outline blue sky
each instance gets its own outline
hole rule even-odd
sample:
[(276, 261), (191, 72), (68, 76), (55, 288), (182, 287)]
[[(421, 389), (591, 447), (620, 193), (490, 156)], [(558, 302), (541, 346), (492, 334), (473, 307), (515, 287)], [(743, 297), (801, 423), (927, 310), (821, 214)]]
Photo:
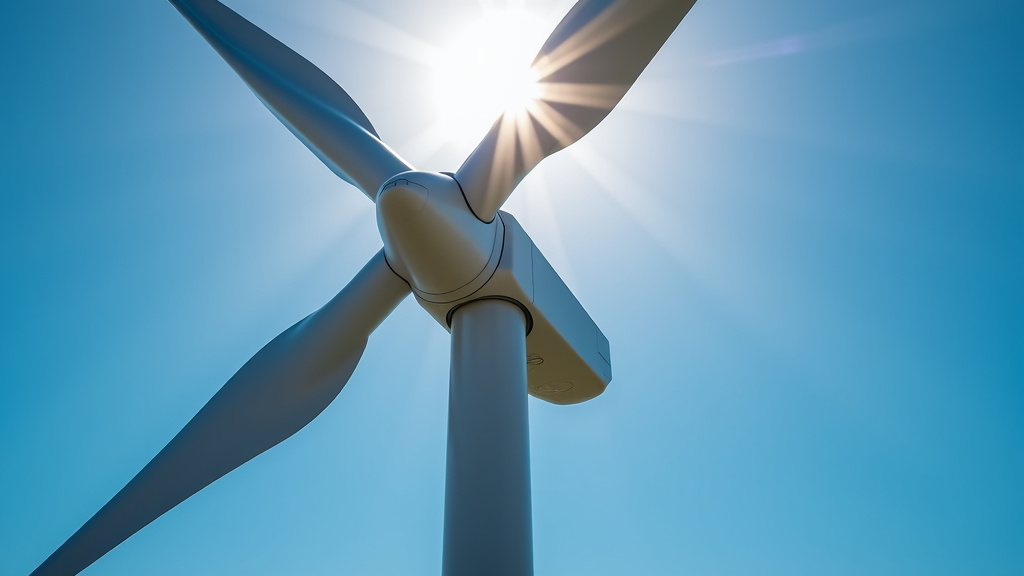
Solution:
[[(583, 141), (545, 161), (507, 203), (611, 340), (615, 379), (602, 397), (570, 408), (530, 400), (536, 573), (540, 574), (859, 575), (1006, 575), (1024, 572), (1024, 104), (1024, 5), (1014, 0), (944, 1), (700, 0), (618, 108)], [(26, 575), (130, 479), (256, 350), (337, 292), (381, 245), (369, 200), (331, 173), (280, 124), (167, 2), (0, 2), (0, 575)], [(410, 298), (381, 326), (340, 398), (307, 428), (177, 507), (93, 565), (85, 574), (436, 574), (440, 567), (448, 361), (448, 336)], [(385, 140), (420, 169), (454, 170), (472, 147), (428, 135), (437, 118), (428, 89), (436, 74), (412, 48), (444, 44), (482, 10), (480, 1), (233, 1), (228, 4), (323, 68), (357, 100)], [(525, 3), (553, 26), (572, 2)]]

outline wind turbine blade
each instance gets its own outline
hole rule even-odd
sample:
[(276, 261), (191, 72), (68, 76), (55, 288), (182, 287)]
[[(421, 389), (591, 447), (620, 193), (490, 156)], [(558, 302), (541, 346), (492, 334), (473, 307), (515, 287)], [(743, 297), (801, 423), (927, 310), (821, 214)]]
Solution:
[(483, 221), (489, 222), (520, 181), (544, 158), (577, 141), (600, 123), (622, 98), (691, 8), (696, 0), (580, 0), (563, 19), (542, 47), (532, 66), (537, 85), (535, 97), (521, 109), (503, 114), (459, 169), (456, 176), (474, 213)]
[(224, 5), (214, 0), (170, 0), (177, 9), (240, 76), (267, 107), (315, 154), (337, 175), (361, 189), (371, 200), (375, 200), (379, 186), (395, 174), (413, 168), (382, 142), (368, 119), (351, 97), (321, 70), (286, 46)]
[(326, 305), (282, 333), (249, 360), (152, 461), (79, 530), (33, 572), (33, 576), (66, 576), (80, 572), (140, 529), (209, 484), (300, 430), (327, 407), (348, 381), (364, 349), (368, 336), (410, 291), (409, 286), (390, 270), (381, 251), (361, 270), (351, 283)]

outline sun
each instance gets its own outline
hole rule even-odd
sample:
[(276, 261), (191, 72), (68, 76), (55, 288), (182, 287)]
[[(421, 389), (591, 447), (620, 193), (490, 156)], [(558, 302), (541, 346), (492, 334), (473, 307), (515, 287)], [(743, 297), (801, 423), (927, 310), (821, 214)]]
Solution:
[(546, 37), (551, 23), (521, 7), (487, 11), (476, 21), (464, 26), (453, 36), (450, 44), (442, 47), (432, 65), (434, 72), (433, 94), (436, 114), (450, 141), (462, 147), (475, 145), (502, 113), (524, 109), (529, 102), (539, 96), (537, 78), (530, 65)]

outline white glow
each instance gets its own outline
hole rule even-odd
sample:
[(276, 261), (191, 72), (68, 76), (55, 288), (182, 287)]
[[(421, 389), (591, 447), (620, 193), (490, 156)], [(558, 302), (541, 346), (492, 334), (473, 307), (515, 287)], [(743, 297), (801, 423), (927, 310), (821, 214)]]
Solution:
[(486, 13), (480, 19), (464, 26), (455, 34), (450, 45), (445, 47), (434, 66), (435, 74), (434, 98), (441, 123), (449, 139), (459, 146), (474, 146), (503, 112), (521, 109), (537, 94), (536, 78), (532, 74), (530, 66), (552, 25), (520, 8), (510, 8)]

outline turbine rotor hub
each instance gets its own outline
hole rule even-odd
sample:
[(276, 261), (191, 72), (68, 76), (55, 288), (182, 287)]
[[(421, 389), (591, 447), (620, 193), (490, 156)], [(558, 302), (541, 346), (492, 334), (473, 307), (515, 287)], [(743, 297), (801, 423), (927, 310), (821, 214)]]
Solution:
[(477, 218), (468, 205), (457, 181), (451, 175), (433, 172), (409, 171), (392, 176), (381, 188), (377, 196), (376, 215), (387, 261), (394, 271), (408, 282), (419, 297), (431, 302), (452, 302), (468, 295), (485, 284), (495, 270), (500, 259), (504, 226), (498, 218), (487, 224)]

